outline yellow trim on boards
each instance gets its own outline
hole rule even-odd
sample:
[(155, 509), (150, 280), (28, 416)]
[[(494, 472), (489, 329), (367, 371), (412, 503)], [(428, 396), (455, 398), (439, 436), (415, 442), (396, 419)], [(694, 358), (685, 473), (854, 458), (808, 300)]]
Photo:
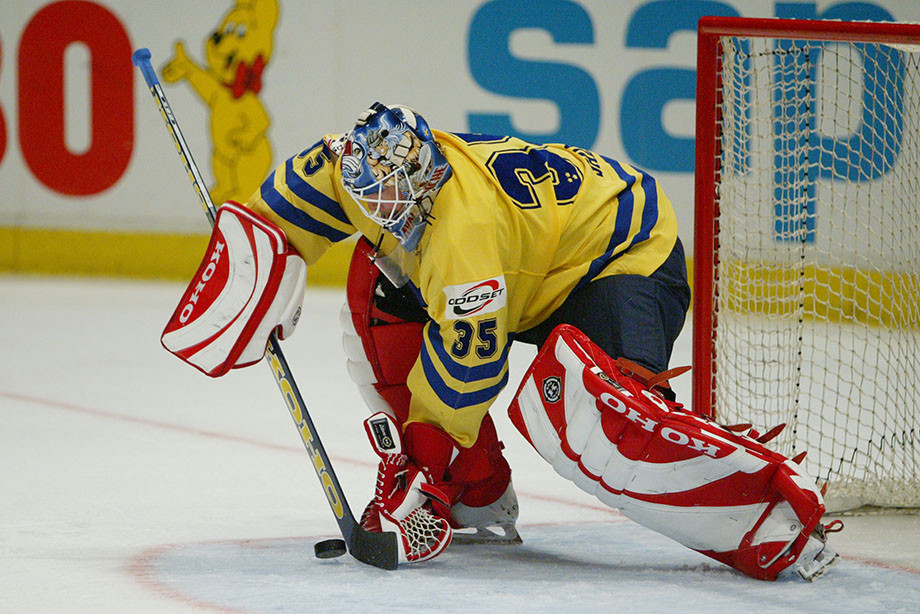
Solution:
[[(208, 235), (195, 235), (40, 229), (0, 227), (0, 273), (96, 276), (189, 281), (200, 264), (208, 243)], [(354, 241), (344, 241), (332, 247), (308, 272), (308, 285), (325, 286), (344, 286)]]
[[(838, 268), (807, 267), (800, 271), (769, 265), (733, 262), (722, 266), (724, 309), (769, 315), (790, 314), (801, 311), (804, 318), (859, 322), (863, 324), (920, 328), (920, 280), (916, 275)], [(0, 273), (93, 276), (184, 281), (190, 280), (200, 263), (208, 242), (208, 235), (195, 235), (40, 229), (0, 227)], [(308, 272), (308, 286), (344, 287), (354, 242), (347, 240), (333, 246)], [(692, 258), (688, 258), (687, 265), (691, 289), (693, 276)]]
[(804, 320), (859, 323), (863, 325), (920, 329), (920, 274), (858, 269), (851, 267), (806, 265), (801, 267), (734, 261), (726, 261), (720, 267), (720, 286), (721, 308), (740, 313), (753, 313), (779, 317), (799, 317)]
[[(195, 235), (36, 229), (12, 227), (0, 227), (0, 273), (90, 276), (189, 281), (200, 263), (208, 242), (208, 235)], [(347, 240), (331, 247), (316, 264), (309, 268), (307, 285), (344, 287), (354, 241)], [(692, 258), (687, 259), (689, 280), (692, 288), (693, 267)]]

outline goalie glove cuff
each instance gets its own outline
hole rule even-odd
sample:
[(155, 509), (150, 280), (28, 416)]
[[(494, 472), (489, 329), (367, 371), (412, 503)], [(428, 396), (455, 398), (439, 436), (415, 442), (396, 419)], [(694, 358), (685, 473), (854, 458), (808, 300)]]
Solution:
[(231, 369), (255, 364), (264, 356), (269, 336), (277, 329), (281, 339), (291, 336), (300, 316), (306, 281), (306, 263), (287, 243), (286, 236), (279, 227), (236, 203), (227, 202), (219, 210), (204, 259), (163, 332), (161, 342), (167, 350), (211, 377), (221, 376)]

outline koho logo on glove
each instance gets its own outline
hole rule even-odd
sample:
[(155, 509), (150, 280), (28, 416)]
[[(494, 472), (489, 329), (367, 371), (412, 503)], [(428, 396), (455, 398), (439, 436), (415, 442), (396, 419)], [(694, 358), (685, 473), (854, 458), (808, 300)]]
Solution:
[[(179, 321), (183, 324), (187, 323), (193, 312), (202, 292), (217, 270), (217, 266), (223, 252), (225, 243), (218, 241), (214, 246), (209, 258), (207, 264), (202, 271), (198, 282), (195, 286), (194, 290), (182, 308), (179, 318)], [(221, 282), (220, 287), (222, 288), (224, 284)]]

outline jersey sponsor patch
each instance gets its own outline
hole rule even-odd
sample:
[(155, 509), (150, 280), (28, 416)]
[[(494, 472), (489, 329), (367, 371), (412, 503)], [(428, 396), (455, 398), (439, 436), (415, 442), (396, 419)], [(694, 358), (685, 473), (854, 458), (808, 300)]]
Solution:
[(461, 319), (497, 311), (505, 306), (507, 293), (504, 276), (501, 275), (497, 277), (480, 281), (444, 287), (447, 302), (445, 318), (449, 320)]

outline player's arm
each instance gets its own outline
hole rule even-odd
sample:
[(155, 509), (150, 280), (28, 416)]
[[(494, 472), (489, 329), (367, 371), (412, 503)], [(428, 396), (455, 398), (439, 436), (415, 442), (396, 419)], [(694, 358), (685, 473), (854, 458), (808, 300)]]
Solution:
[(472, 446), (476, 441), (481, 421), (508, 380), (508, 355), (511, 341), (506, 327), (504, 309), (474, 317), (431, 321), (425, 326), (419, 356), (409, 375), (407, 382), (412, 395), (408, 422), (423, 422), (439, 426), (464, 447)]
[(357, 231), (338, 199), (334, 169), (335, 157), (324, 140), (320, 140), (276, 168), (247, 202), (246, 207), (280, 227), (285, 233), (290, 244), (304, 259), (308, 266), (314, 264), (330, 246), (353, 235)]
[[(452, 540), (451, 514), (465, 492), (486, 489), (490, 496), (477, 503), (480, 512), (510, 490), (510, 470), (501, 455), (501, 449), (490, 423), (481, 442), (476, 442), (488, 408), (507, 380), (507, 341), (499, 341), (497, 316), (490, 317), (456, 320), (448, 325), (431, 320), (424, 326), (419, 356), (409, 375), (407, 383), (411, 393), (408, 422), (401, 428), (390, 415), (382, 412), (371, 417), (365, 424), (374, 447), (381, 459), (375, 496), (362, 515), (361, 526), (370, 531), (395, 530), (400, 536), (405, 560), (424, 560), (437, 555)], [(506, 520), (512, 530), (517, 507)], [(479, 345), (477, 341), (476, 330), (484, 331)]]

